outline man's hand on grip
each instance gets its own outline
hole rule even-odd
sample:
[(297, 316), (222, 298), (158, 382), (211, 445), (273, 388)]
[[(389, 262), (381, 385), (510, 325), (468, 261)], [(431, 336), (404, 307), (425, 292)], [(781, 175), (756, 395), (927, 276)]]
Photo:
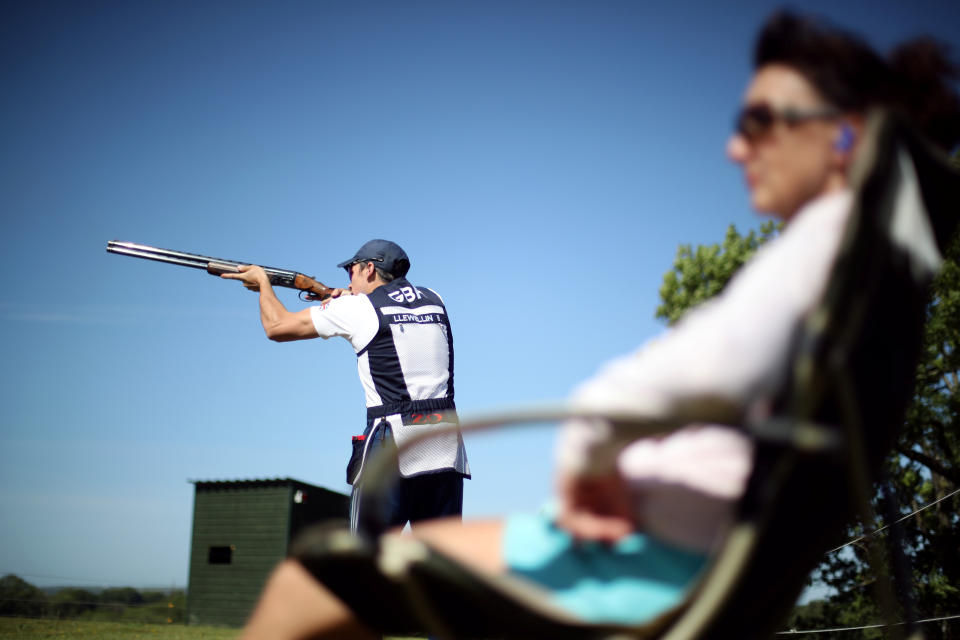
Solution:
[(252, 291), (259, 291), (263, 285), (269, 285), (269, 280), (265, 272), (262, 267), (255, 265), (239, 265), (237, 268), (237, 273), (225, 273), (221, 274), (220, 278), (239, 280), (248, 289)]

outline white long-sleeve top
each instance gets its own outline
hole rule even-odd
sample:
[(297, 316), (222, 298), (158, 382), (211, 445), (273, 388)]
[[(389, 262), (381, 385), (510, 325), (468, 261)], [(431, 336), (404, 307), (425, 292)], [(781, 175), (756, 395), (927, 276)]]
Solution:
[[(817, 199), (799, 211), (781, 235), (764, 246), (731, 280), (721, 294), (687, 313), (677, 325), (632, 354), (612, 361), (574, 391), (570, 402), (575, 409), (637, 413), (649, 417), (667, 416), (684, 403), (704, 398), (717, 398), (742, 406), (754, 398), (773, 393), (783, 381), (790, 344), (803, 319), (821, 297), (838, 252), (853, 198), (846, 190)], [(745, 435), (720, 426), (694, 425), (663, 437), (641, 439), (624, 448), (616, 464), (635, 492), (638, 517), (650, 533), (692, 548), (707, 550), (716, 541), (717, 533), (732, 516), (734, 502), (742, 493), (751, 468), (752, 444)], [(604, 425), (594, 422), (572, 421), (563, 428), (556, 453), (560, 472), (579, 473), (590, 467), (589, 455), (594, 445), (610, 436)]]

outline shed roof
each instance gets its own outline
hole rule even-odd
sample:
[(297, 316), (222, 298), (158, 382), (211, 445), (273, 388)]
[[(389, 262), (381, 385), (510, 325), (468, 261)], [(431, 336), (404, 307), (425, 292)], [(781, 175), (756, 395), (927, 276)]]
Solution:
[(288, 486), (292, 485), (325, 491), (332, 491), (332, 490), (317, 486), (288, 477), (287, 478), (240, 479), (232, 480), (202, 480), (194, 479), (188, 480), (189, 483), (194, 484), (197, 490), (210, 489), (247, 488), (255, 488), (277, 486)]

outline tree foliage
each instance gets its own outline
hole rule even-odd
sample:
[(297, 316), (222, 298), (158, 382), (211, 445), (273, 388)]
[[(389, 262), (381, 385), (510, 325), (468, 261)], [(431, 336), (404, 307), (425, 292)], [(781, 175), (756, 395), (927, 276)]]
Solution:
[(145, 600), (143, 595), (137, 590), (131, 587), (123, 587), (119, 588), (112, 588), (104, 589), (99, 595), (99, 601), (107, 603), (112, 603), (128, 605), (138, 605), (143, 604)]
[(698, 246), (695, 250), (689, 245), (681, 245), (678, 249), (672, 270), (665, 274), (659, 293), (662, 302), (656, 310), (656, 318), (665, 320), (672, 326), (689, 309), (718, 294), (741, 265), (753, 255), (760, 246), (777, 235), (783, 224), (768, 221), (762, 224), (759, 231), (751, 230), (745, 237), (739, 234), (733, 224), (729, 226), (721, 245)]
[(38, 617), (44, 612), (45, 595), (40, 589), (13, 574), (8, 574), (0, 579), (0, 615), (7, 616), (15, 616)]
[[(928, 308), (922, 355), (918, 366), (914, 399), (907, 413), (902, 436), (885, 463), (887, 482), (877, 486), (873, 507), (876, 514), (895, 514), (898, 519), (936, 501), (935, 505), (902, 521), (903, 539), (896, 542), (906, 551), (918, 619), (960, 614), (960, 493), (947, 498), (960, 488), (960, 344), (960, 237), (956, 238), (947, 252), (944, 267), (934, 283)], [(673, 325), (687, 310), (720, 292), (737, 269), (781, 228), (767, 222), (760, 229), (741, 236), (731, 224), (722, 243), (706, 246), (680, 245), (672, 269), (665, 274), (660, 291), (661, 303), (655, 315)], [(795, 611), (789, 626), (796, 629), (816, 629), (873, 624), (885, 620), (874, 599), (872, 588), (877, 578), (876, 568), (869, 565), (867, 547), (863, 541), (826, 556), (820, 566), (811, 574), (811, 581), (829, 587), (833, 596)], [(960, 638), (960, 619), (923, 625), (926, 638)], [(850, 525), (849, 540), (890, 523), (881, 520)], [(883, 637), (882, 629), (864, 630), (862, 637)], [(898, 610), (894, 615), (903, 616), (907, 612)], [(901, 601), (912, 594), (899, 594)]]
[(16, 617), (126, 621), (130, 622), (185, 623), (186, 594), (181, 590), (141, 592), (131, 587), (108, 588), (96, 593), (91, 590), (73, 587), (66, 587), (49, 594), (12, 573), (0, 579), (0, 616)]
[[(876, 522), (853, 525), (847, 533), (852, 537), (875, 531), (885, 525), (882, 514), (908, 515), (928, 505), (933, 505), (901, 522), (894, 542), (905, 550), (911, 575), (911, 593), (898, 594), (902, 602), (911, 597), (916, 603), (915, 618), (926, 619), (960, 614), (960, 493), (955, 493), (960, 487), (960, 349), (960, 238), (956, 238), (947, 253), (944, 267), (934, 283), (928, 308), (921, 361), (918, 366), (913, 401), (907, 411), (902, 435), (885, 463), (886, 486), (878, 486), (872, 510), (881, 516)], [(876, 621), (882, 618), (871, 598), (871, 586), (877, 573), (870, 567), (866, 545), (857, 544), (826, 558), (811, 577), (839, 591), (830, 599), (832, 619), (839, 620), (851, 609), (863, 610), (862, 619)], [(960, 620), (923, 625), (926, 638), (960, 638)], [(896, 615), (909, 615), (905, 609)], [(888, 529), (882, 536), (893, 535)]]

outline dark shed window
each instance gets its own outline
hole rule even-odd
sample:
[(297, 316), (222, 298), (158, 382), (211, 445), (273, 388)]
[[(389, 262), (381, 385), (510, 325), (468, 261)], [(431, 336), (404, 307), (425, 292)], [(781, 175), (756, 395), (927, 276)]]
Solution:
[(233, 546), (209, 546), (208, 563), (211, 564), (231, 564)]

